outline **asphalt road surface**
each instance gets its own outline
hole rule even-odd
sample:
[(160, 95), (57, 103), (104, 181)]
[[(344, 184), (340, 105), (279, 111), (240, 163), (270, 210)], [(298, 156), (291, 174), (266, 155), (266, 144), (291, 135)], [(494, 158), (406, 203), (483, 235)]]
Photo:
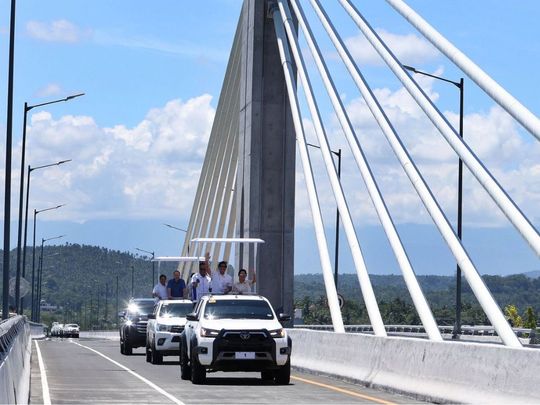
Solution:
[(143, 348), (135, 349), (132, 356), (120, 355), (119, 342), (102, 339), (82, 339), (54, 339), (33, 342), (31, 386), (31, 403), (60, 404), (142, 403), (211, 404), (313, 404), (348, 403), (407, 404), (419, 402), (410, 398), (375, 390), (329, 378), (293, 371), (290, 384), (286, 386), (277, 386), (260, 379), (260, 373), (209, 373), (206, 385), (193, 385), (188, 381), (180, 380), (178, 357), (165, 357), (163, 365), (153, 365), (145, 361)]

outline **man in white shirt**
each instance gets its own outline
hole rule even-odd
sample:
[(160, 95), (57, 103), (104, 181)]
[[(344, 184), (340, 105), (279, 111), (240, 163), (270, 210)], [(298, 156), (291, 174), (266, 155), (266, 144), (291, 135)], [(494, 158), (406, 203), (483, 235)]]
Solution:
[(212, 272), (211, 287), (213, 293), (225, 294), (229, 292), (232, 288), (233, 280), (231, 276), (226, 273), (227, 267), (227, 261), (221, 261), (218, 265), (218, 271)]
[(198, 301), (203, 294), (210, 292), (210, 287), (211, 277), (206, 273), (209, 268), (207, 260), (206, 262), (199, 262), (199, 273), (194, 274), (191, 278), (192, 296), (192, 301)]
[(168, 299), (168, 294), (166, 284), (166, 276), (162, 273), (159, 278), (159, 281), (153, 289), (152, 294), (152, 296), (158, 300), (164, 300)]

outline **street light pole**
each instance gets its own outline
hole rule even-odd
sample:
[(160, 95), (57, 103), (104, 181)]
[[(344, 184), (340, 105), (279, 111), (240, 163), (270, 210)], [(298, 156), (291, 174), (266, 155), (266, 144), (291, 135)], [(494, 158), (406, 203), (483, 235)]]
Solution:
[(105, 328), (107, 328), (108, 322), (108, 283), (106, 283), (105, 286), (105, 309), (104, 316), (105, 324)]
[(153, 288), (155, 280), (155, 264), (154, 260), (155, 256), (155, 252), (153, 251), (149, 251), (142, 249), (138, 248), (134, 248), (137, 250), (146, 253), (150, 254), (152, 257), (152, 279), (151, 288)]
[[(184, 232), (187, 236), (188, 231), (184, 229), (178, 227), (165, 223), (163, 223), (163, 225), (172, 229), (173, 229)], [(187, 253), (189, 257), (189, 248), (190, 246), (188, 242), (187, 247)]]
[[(118, 320), (119, 304), (119, 277), (117, 273), (116, 278), (116, 314), (114, 317), (114, 319)], [(116, 321), (115, 323), (117, 323)]]
[(131, 296), (133, 299), (134, 295), (134, 267), (132, 264), (131, 268), (132, 272), (131, 273)]
[(20, 292), (21, 262), (21, 250), (22, 228), (23, 204), (24, 178), (26, 142), (26, 136), (27, 118), (28, 112), (34, 108), (61, 102), (65, 102), (80, 96), (84, 95), (84, 93), (73, 95), (60, 99), (34, 105), (29, 105), (25, 102), (24, 107), (23, 130), (22, 140), (21, 161), (20, 182), (19, 205), (18, 234), (16, 273), (16, 279), (15, 296), (17, 312), (22, 314), (22, 304), (19, 303)]
[[(460, 90), (460, 102), (459, 131), (459, 135), (463, 140), (464, 132), (463, 128), (464, 110), (464, 79), (461, 77), (459, 82), (454, 81), (425, 72), (420, 71), (413, 67), (405, 65), (402, 67), (415, 73), (430, 77), (453, 84)], [(461, 300), (462, 292), (462, 278), (461, 269), (458, 262), (456, 268), (456, 290), (455, 321), (452, 339), (458, 339), (461, 334), (461, 318), (462, 304)], [(458, 165), (458, 193), (457, 222), (457, 236), (461, 242), (462, 237), (462, 218), (463, 186), (463, 162), (460, 156), (459, 158)]]
[(41, 249), (40, 260), (40, 264), (38, 278), (38, 288), (36, 304), (37, 308), (37, 322), (40, 322), (41, 309), (40, 308), (42, 288), (43, 270), (44, 254), (43, 256), (44, 243), (48, 241), (65, 237), (67, 235), (60, 235), (53, 237), (46, 239), (42, 238)]
[[(26, 272), (26, 258), (27, 238), (28, 218), (29, 198), (30, 182), (30, 178), (31, 173), (35, 170), (41, 169), (53, 166), (57, 166), (71, 161), (71, 159), (68, 159), (51, 164), (34, 167), (28, 166), (27, 176), (26, 199), (25, 210), (25, 214), (24, 225), (25, 223), (24, 232), (23, 250), (22, 259), (22, 277), (25, 278)], [(21, 299), (20, 309), (21, 307), (21, 314), (24, 307), (23, 304), (23, 299)], [(34, 220), (34, 236), (35, 234), (35, 218)], [(34, 237), (34, 247), (35, 245), (35, 235)], [(33, 279), (32, 284), (33, 286)]]
[(66, 204), (62, 204), (57, 206), (39, 210), (34, 209), (33, 232), (33, 241), (32, 264), (31, 297), (31, 309), (32, 307), (31, 315), (31, 319), (36, 322), (37, 310), (34, 291), (35, 291), (35, 257), (36, 235), (36, 218), (38, 213), (58, 209)]
[[(338, 278), (339, 270), (338, 272), (339, 258), (339, 232), (340, 218), (339, 209), (336, 209), (336, 221), (335, 244), (335, 253), (334, 274), (334, 278), (336, 291), (338, 287)], [(342, 149), (340, 148), (337, 152), (332, 150), (329, 151), (338, 157), (338, 161), (337, 174), (338, 180), (340, 180), (341, 174), (341, 169)], [(320, 149), (320, 146), (309, 143), (306, 143), (307, 146), (309, 146)]]
[(11, 176), (12, 154), (12, 131), (13, 93), (14, 57), (15, 35), (15, 20), (16, 0), (11, 0), (10, 25), (10, 37), (9, 54), (7, 111), (6, 130), (5, 176), (4, 226), (3, 263), (3, 280), (2, 289), (3, 293), (2, 306), (2, 320), (8, 319), (9, 315), (9, 288), (10, 266), (10, 229), (11, 207)]

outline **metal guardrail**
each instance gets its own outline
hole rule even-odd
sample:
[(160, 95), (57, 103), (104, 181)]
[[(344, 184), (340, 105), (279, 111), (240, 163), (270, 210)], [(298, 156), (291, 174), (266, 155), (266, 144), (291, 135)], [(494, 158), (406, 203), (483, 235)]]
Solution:
[[(462, 326), (462, 331), (461, 335), (488, 336), (498, 336), (494, 326)], [(385, 325), (385, 328), (388, 333), (396, 332), (397, 333), (426, 333), (424, 327), (421, 325)], [(535, 329), (519, 328), (512, 328), (517, 337), (528, 337), (533, 340), (540, 337)], [(373, 329), (371, 325), (345, 325), (345, 331), (351, 333), (372, 333)], [(318, 330), (333, 331), (333, 325), (295, 325), (294, 328), (300, 328)], [(439, 326), (439, 329), (442, 334), (453, 334), (453, 326)]]

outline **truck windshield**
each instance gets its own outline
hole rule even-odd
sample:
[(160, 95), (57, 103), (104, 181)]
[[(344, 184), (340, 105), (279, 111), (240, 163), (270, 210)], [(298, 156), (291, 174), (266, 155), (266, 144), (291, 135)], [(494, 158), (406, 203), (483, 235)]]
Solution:
[(193, 303), (172, 303), (170, 304), (164, 304), (161, 306), (159, 316), (162, 317), (186, 317), (187, 314), (193, 311)]
[(260, 300), (217, 300), (213, 301), (209, 300), (206, 305), (205, 309), (204, 318), (209, 320), (216, 319), (259, 319), (266, 320), (275, 319), (271, 308), (267, 302)]
[(154, 303), (150, 301), (151, 302), (139, 302), (131, 303), (128, 307), (128, 316), (134, 316), (147, 315), (153, 312), (154, 304)]

